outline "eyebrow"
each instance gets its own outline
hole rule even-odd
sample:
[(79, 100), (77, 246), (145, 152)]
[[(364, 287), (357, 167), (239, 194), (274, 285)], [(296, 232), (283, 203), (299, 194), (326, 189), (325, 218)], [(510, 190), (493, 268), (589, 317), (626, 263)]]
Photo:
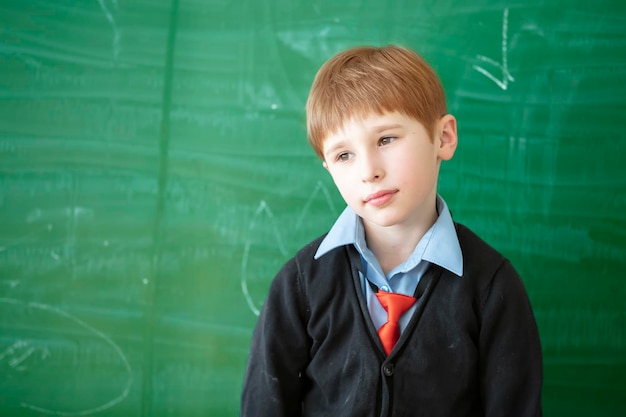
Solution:
[(341, 148), (345, 146), (345, 142), (342, 140), (333, 145), (327, 150), (324, 152), (324, 156), (325, 158), (334, 153), (336, 150)]
[[(403, 128), (403, 124), (393, 123), (391, 124), (384, 124), (377, 126), (373, 126), (372, 130), (374, 134), (379, 134), (387, 130), (397, 129), (398, 128)], [(324, 153), (325, 158), (330, 155), (336, 151), (336, 150), (346, 146), (344, 140), (340, 140), (340, 141), (336, 143), (329, 148)]]
[(376, 133), (380, 133), (384, 131), (404, 127), (400, 124), (390, 124), (386, 125), (375, 126), (375, 131)]

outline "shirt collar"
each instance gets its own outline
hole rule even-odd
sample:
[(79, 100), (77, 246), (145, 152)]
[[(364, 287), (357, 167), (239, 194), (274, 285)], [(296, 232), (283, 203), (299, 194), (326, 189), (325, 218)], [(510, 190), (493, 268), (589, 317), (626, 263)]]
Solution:
[[(450, 271), (460, 277), (463, 272), (463, 258), (454, 223), (445, 201), (438, 194), (437, 199), (437, 208), (439, 215), (436, 221), (428, 232), (424, 236), (414, 251), (405, 263), (416, 263), (423, 260), (436, 264)], [(335, 248), (351, 244), (355, 246), (362, 256), (371, 253), (365, 244), (362, 222), (359, 216), (350, 208), (346, 207), (321, 243), (314, 257), (318, 259)]]

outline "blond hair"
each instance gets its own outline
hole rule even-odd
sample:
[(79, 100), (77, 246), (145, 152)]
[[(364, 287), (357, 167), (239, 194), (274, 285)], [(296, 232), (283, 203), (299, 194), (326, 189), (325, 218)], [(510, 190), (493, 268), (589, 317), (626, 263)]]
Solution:
[(380, 47), (360, 46), (341, 52), (330, 59), (320, 68), (315, 77), (306, 103), (307, 133), (311, 145), (319, 157), (323, 159), (323, 142), (328, 136), (337, 132), (346, 121), (353, 119), (364, 118), (373, 113), (381, 115), (387, 112), (398, 112), (415, 119), (423, 124), (433, 138), (436, 122), (447, 113), (444, 89), (436, 73), (420, 55), (409, 49), (394, 45)]

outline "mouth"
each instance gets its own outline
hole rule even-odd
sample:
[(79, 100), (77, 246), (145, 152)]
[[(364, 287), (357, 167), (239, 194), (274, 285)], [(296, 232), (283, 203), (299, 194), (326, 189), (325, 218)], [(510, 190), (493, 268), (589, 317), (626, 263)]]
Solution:
[(394, 197), (398, 190), (382, 190), (371, 194), (366, 197), (365, 203), (373, 206), (378, 207), (382, 206), (386, 204)]

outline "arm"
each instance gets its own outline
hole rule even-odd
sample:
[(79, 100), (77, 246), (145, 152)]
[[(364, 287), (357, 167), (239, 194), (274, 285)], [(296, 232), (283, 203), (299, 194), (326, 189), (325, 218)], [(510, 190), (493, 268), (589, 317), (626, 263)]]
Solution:
[(296, 261), (291, 259), (281, 270), (272, 283), (253, 335), (251, 347), (243, 389), (241, 417), (293, 417), (300, 416), (302, 412), (303, 390), (303, 373), (308, 362), (310, 342), (306, 330), (305, 305), (299, 285), (299, 276)]
[(482, 295), (482, 323), (479, 342), (480, 354), (481, 387), (486, 417), (506, 416), (511, 417), (541, 417), (542, 355), (538, 332), (531, 306), (522, 281), (510, 263), (506, 260), (498, 270)]

